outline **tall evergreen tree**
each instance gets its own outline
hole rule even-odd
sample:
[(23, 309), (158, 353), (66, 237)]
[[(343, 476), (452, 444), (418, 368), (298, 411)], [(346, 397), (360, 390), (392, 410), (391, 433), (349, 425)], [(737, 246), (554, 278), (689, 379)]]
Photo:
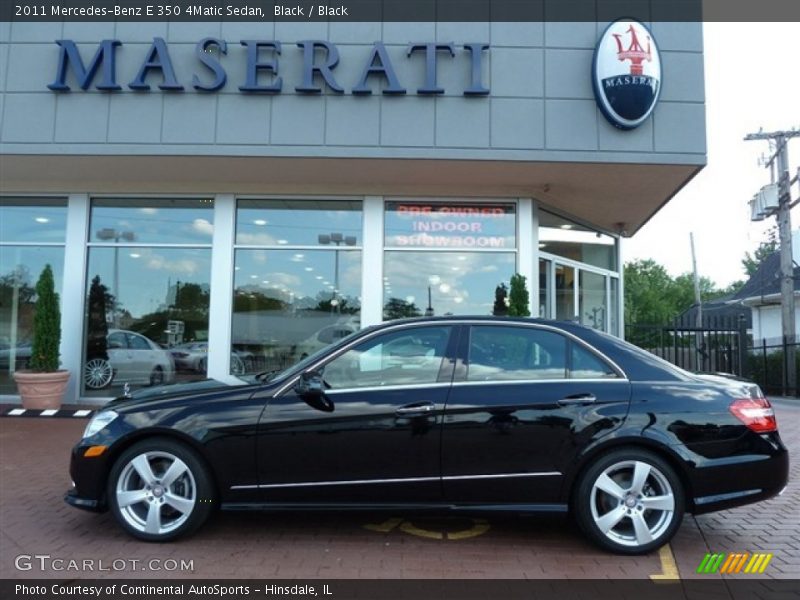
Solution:
[(508, 313), (509, 316), (530, 316), (529, 305), (529, 293), (526, 284), (526, 277), (518, 273), (511, 276), (510, 284), (509, 302)]
[(30, 365), (33, 371), (51, 372), (59, 369), (59, 348), (61, 336), (59, 298), (55, 290), (54, 278), (51, 266), (48, 264), (44, 267), (36, 286), (37, 297)]

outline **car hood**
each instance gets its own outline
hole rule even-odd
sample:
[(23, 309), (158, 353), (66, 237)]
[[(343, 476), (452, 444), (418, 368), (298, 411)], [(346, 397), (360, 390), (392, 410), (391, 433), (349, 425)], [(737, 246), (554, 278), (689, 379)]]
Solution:
[(119, 396), (107, 404), (105, 408), (115, 408), (180, 397), (187, 396), (197, 393), (228, 389), (235, 387), (248, 385), (243, 381), (230, 383), (212, 379), (206, 379), (197, 381), (164, 385), (136, 390), (129, 396)]

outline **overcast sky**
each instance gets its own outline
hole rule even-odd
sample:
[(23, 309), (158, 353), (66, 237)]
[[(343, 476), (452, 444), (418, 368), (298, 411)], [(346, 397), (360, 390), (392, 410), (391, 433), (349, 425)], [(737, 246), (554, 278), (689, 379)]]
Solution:
[[(760, 222), (751, 222), (747, 202), (758, 189), (769, 182), (769, 171), (757, 163), (758, 157), (769, 153), (767, 141), (743, 141), (744, 136), (763, 127), (764, 131), (800, 129), (800, 23), (705, 23), (704, 28), (707, 141), (708, 163), (704, 169), (632, 238), (623, 242), (623, 260), (651, 258), (664, 265), (673, 276), (691, 270), (690, 232), (694, 232), (699, 273), (724, 286), (744, 277), (741, 260), (745, 253), (756, 248), (776, 219), (770, 218)], [(789, 143), (789, 167), (793, 174), (800, 165), (800, 136)], [(793, 230), (800, 228), (800, 206), (792, 211)], [(797, 198), (798, 187), (794, 185), (792, 198)]]

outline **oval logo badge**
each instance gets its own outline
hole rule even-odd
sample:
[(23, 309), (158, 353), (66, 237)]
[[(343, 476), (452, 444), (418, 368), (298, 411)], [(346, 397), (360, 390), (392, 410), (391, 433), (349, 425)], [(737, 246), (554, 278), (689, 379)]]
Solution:
[(642, 23), (628, 19), (621, 19), (608, 26), (596, 46), (593, 61), (593, 84), (596, 101), (604, 116), (615, 126), (622, 129), (632, 129), (638, 126), (650, 116), (657, 102), (661, 87), (661, 64), (659, 50), (651, 33)]

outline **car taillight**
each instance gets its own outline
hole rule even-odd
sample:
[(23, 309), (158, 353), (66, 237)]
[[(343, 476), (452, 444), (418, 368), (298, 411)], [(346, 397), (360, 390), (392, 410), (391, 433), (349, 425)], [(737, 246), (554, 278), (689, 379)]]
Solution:
[(732, 414), (745, 424), (748, 428), (757, 433), (765, 433), (777, 431), (777, 423), (774, 411), (770, 403), (767, 398), (757, 398), (739, 399), (734, 401), (729, 408)]

